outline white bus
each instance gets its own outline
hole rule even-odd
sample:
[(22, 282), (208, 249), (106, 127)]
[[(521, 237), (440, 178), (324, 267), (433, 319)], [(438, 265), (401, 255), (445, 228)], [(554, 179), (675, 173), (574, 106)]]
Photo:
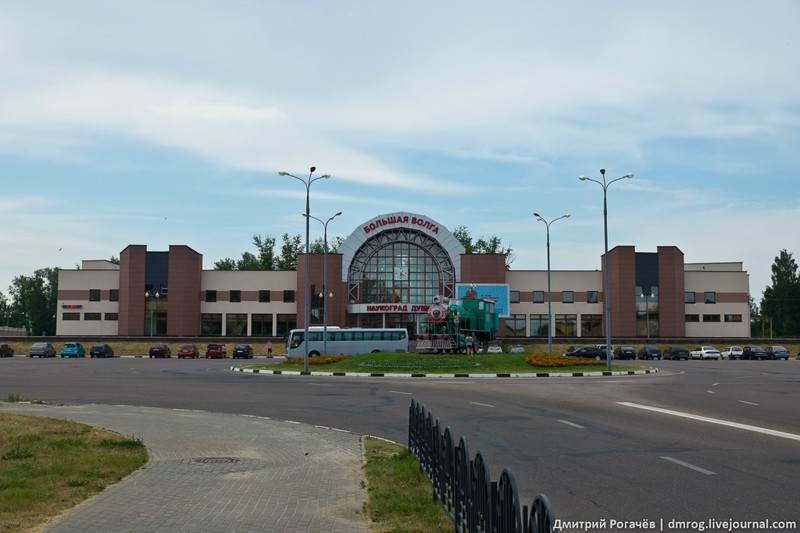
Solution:
[[(408, 331), (403, 328), (342, 328), (335, 326), (327, 326), (327, 355), (348, 355), (381, 352), (408, 352)], [(286, 351), (287, 357), (305, 357), (304, 329), (292, 329), (287, 338)], [(309, 327), (309, 343), (308, 348), (309, 358), (323, 355), (325, 347), (323, 327)]]

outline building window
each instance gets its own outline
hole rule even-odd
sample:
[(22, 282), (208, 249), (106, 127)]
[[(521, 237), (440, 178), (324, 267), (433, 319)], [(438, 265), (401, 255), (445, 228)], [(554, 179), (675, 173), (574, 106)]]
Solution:
[(111, 289), (109, 292), (109, 301), (114, 302), (118, 302), (119, 300), (119, 290), (117, 289)]
[(535, 337), (548, 337), (548, 330), (549, 318), (547, 314), (530, 314), (530, 336)]
[(254, 336), (272, 336), (272, 314), (253, 314), (251, 318), (251, 334)]
[(563, 291), (562, 294), (562, 303), (574, 303), (574, 292), (572, 291)]
[(291, 314), (278, 314), (276, 318), (276, 324), (277, 330), (276, 332), (279, 337), (285, 337), (288, 335), (289, 331), (296, 328), (296, 316)]
[(102, 314), (101, 313), (93, 312), (87, 312), (85, 313), (84, 314), (84, 320), (89, 321), (100, 321), (101, 319)]
[(685, 322), (700, 322), (700, 318), (698, 314), (689, 314), (685, 315)]
[(217, 291), (215, 290), (206, 290), (205, 293), (205, 301), (208, 302), (216, 302), (217, 300)]
[(720, 322), (720, 315), (716, 314), (703, 314), (702, 321), (705, 322)]
[(602, 314), (581, 314), (581, 337), (601, 337), (603, 333), (602, 330)]
[(568, 336), (573, 337), (577, 335), (577, 314), (555, 314), (555, 336), (559, 337)]
[(510, 291), (510, 303), (519, 303), (520, 301), (520, 291)]
[(232, 336), (239, 337), (247, 335), (247, 314), (234, 314), (230, 313), (226, 315), (226, 336)]
[(89, 301), (98, 302), (100, 301), (101, 297), (101, 290), (99, 289), (90, 289), (89, 292)]
[(598, 291), (587, 291), (587, 297), (586, 302), (589, 303), (598, 303), (599, 301), (599, 295)]
[(266, 303), (270, 302), (270, 291), (268, 290), (259, 290), (259, 302), (262, 303)]
[(118, 313), (115, 313), (109, 312), (104, 314), (104, 320), (111, 321), (117, 321), (118, 319)]
[(524, 314), (513, 314), (504, 320), (508, 336), (524, 336), (526, 331), (525, 316)]
[(241, 302), (241, 290), (231, 290), (230, 293), (230, 297), (229, 301), (234, 303), (238, 303)]
[(532, 302), (535, 303), (544, 303), (544, 291), (533, 291), (532, 296)]
[(712, 291), (708, 291), (710, 292), (704, 292), (704, 303), (707, 304), (715, 304), (716, 302), (716, 293)]
[(213, 336), (216, 335), (221, 335), (222, 329), (222, 313), (203, 313), (201, 316), (201, 335)]
[(62, 314), (62, 320), (67, 321), (79, 321), (80, 319), (80, 313), (74, 312), (66, 312)]
[(290, 302), (295, 302), (295, 291), (291, 290), (284, 290), (283, 293), (283, 302), (292, 303)]
[(693, 292), (685, 292), (684, 295), (684, 303), (687, 304), (692, 304), (696, 303), (695, 298), (695, 293)]
[(725, 315), (724, 316), (724, 321), (727, 322), (742, 322), (742, 315), (740, 314), (727, 314)]

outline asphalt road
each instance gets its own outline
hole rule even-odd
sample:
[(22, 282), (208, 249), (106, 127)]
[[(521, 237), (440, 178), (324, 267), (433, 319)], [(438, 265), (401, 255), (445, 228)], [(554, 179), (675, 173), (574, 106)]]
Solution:
[[(472, 457), (480, 449), (488, 460), (493, 480), (506, 468), (513, 472), (526, 505), (540, 492), (550, 497), (558, 517), (568, 521), (605, 521), (603, 529), (611, 530), (612, 520), (623, 530), (727, 530), (722, 521), (796, 522), (793, 527), (765, 530), (795, 530), (800, 524), (800, 361), (656, 361), (660, 373), (648, 376), (514, 379), (504, 378), (368, 378), (273, 375), (230, 372), (231, 360), (153, 360), (145, 358), (83, 359), (34, 359), (18, 357), (0, 360), (0, 400), (12, 395), (44, 401), (136, 405), (251, 414), (338, 428), (406, 443), (409, 404), (414, 397), (457, 436), (465, 436)], [(762, 530), (753, 523), (743, 531)]]

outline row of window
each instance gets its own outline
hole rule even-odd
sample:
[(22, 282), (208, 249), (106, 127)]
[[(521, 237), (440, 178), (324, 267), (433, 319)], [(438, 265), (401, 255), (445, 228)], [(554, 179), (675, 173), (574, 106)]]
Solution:
[[(258, 290), (258, 301), (261, 303), (269, 303), (271, 300), (271, 290)], [(242, 290), (229, 290), (229, 301), (237, 303), (242, 301)], [(89, 302), (97, 302), (101, 301), (101, 289), (89, 289)], [(205, 290), (205, 302), (217, 302), (217, 290)], [(295, 291), (291, 290), (283, 290), (283, 302), (295, 302)], [(119, 289), (109, 289), (109, 301), (114, 302), (119, 302)]]
[[(603, 335), (602, 328), (602, 314), (580, 314), (580, 323), (576, 314), (554, 314), (555, 336), (577, 336), (577, 331), (580, 330), (580, 336), (589, 337), (599, 337)], [(723, 315), (713, 314), (688, 314), (684, 316), (686, 322), (701, 322), (716, 323), (741, 323), (743, 319), (742, 314), (727, 314)], [(548, 336), (548, 330), (549, 318), (547, 314), (529, 314), (530, 331), (529, 336), (535, 337)], [(513, 314), (504, 320), (508, 335), (518, 336), (525, 335), (526, 325), (526, 316), (522, 314)]]
[[(561, 291), (561, 303), (575, 303), (574, 291)], [(716, 291), (708, 291), (703, 293), (703, 303), (708, 304), (716, 304)], [(532, 303), (545, 303), (545, 291), (536, 290), (532, 292)], [(599, 295), (598, 291), (586, 291), (586, 303), (599, 303)], [(689, 304), (696, 304), (696, 297), (697, 293), (689, 291), (684, 293), (684, 303)], [(511, 291), (510, 294), (511, 303), (520, 303), (520, 291)]]
[[(88, 321), (98, 321), (102, 320), (113, 321), (118, 321), (118, 313), (114, 312), (101, 313), (97, 312), (85, 312), (83, 315), (83, 320)], [(64, 312), (62, 315), (62, 320), (67, 321), (81, 321), (81, 313), (77, 312)]]

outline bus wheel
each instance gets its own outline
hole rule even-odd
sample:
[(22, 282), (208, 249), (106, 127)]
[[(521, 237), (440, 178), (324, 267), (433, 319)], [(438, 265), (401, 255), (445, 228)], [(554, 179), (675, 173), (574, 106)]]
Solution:
[(309, 357), (317, 357), (321, 354), (320, 353), (316, 351), (312, 351), (310, 352), (309, 353)]

